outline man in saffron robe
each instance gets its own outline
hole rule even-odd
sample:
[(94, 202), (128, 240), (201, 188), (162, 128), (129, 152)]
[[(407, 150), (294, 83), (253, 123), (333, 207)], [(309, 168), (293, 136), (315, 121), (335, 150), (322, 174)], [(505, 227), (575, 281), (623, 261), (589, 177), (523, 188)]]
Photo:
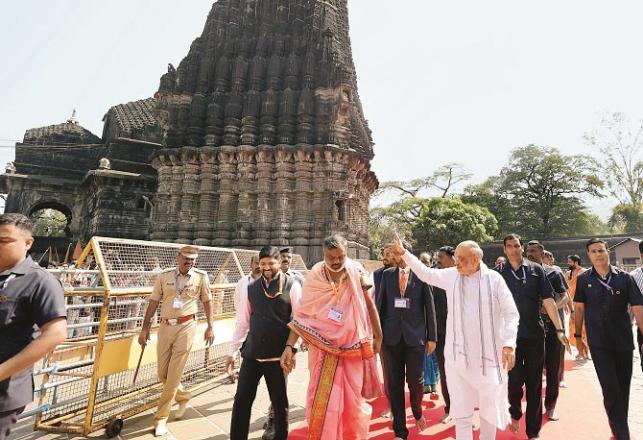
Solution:
[(480, 410), (480, 440), (495, 440), (496, 428), (504, 430), (510, 421), (507, 393), (508, 371), (513, 368), (515, 361), (515, 349), (519, 316), (513, 297), (501, 275), (487, 268), (482, 262), (483, 252), (477, 243), (470, 241), (461, 242), (455, 250), (456, 267), (444, 269), (433, 269), (426, 266), (402, 246), (402, 241), (398, 237), (391, 249), (394, 254), (401, 256), (418, 278), (428, 284), (445, 290), (448, 310), (445, 341), (445, 367), (451, 401), (450, 414), (456, 421), (456, 440), (472, 440), (472, 418), (476, 407)]
[(347, 242), (341, 235), (333, 235), (324, 241), (324, 261), (315, 265), (307, 275), (302, 288), (302, 296), (298, 308), (294, 310), (290, 336), (281, 359), (282, 366), (287, 373), (294, 367), (294, 353), (290, 348), (301, 336), (309, 346), (309, 363), (310, 379), (307, 396), (306, 415), (308, 426), (308, 438), (312, 440), (323, 439), (366, 440), (372, 409), (364, 400), (381, 396), (381, 379), (378, 373), (375, 354), (379, 351), (382, 341), (382, 333), (376, 308), (369, 291), (371, 287), (365, 278), (363, 266), (347, 258)]

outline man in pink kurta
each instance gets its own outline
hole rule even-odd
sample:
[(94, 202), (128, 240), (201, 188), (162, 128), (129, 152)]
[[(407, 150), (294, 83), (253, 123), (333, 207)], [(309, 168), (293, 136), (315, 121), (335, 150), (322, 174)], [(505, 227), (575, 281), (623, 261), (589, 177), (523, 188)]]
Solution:
[(377, 371), (375, 356), (381, 344), (381, 330), (378, 316), (364, 277), (364, 269), (358, 263), (346, 258), (347, 242), (342, 236), (334, 235), (324, 241), (324, 261), (315, 265), (307, 275), (303, 285), (301, 301), (293, 313), (293, 319), (289, 326), (292, 331), (281, 361), (285, 370), (290, 371), (294, 365), (294, 357), (289, 345), (293, 345), (300, 336), (308, 343), (310, 380), (307, 397), (308, 439), (325, 439), (360, 440), (366, 438), (372, 410), (365, 400), (381, 395), (381, 379)]

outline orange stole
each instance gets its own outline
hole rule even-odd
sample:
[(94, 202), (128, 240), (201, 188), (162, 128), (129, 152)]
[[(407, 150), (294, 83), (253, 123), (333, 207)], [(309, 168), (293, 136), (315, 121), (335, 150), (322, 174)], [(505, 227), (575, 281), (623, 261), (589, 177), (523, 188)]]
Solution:
[(339, 356), (333, 355), (323, 352), (323, 361), (320, 376), (312, 406), (308, 438), (311, 440), (321, 440), (327, 408), (330, 397), (332, 391), (335, 373), (339, 362)]

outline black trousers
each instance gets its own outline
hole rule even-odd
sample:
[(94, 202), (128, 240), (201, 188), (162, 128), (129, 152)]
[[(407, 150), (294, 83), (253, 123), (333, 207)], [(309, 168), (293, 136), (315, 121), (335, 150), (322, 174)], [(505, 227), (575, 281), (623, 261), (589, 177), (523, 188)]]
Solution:
[(511, 418), (518, 421), (523, 415), (521, 405), (523, 394), (523, 385), (525, 386), (527, 403), (525, 420), (526, 426), (526, 433), (528, 437), (537, 437), (541, 428), (542, 416), (542, 377), (544, 361), (544, 338), (532, 339), (518, 338), (516, 350), (516, 363), (513, 369), (509, 371), (508, 384), (508, 393)]
[(643, 371), (643, 335), (640, 330), (637, 330), (637, 343), (639, 351), (639, 354), (641, 362), (641, 367)]
[(633, 351), (610, 350), (595, 348), (590, 348), (595, 369), (602, 389), (604, 406), (606, 411), (611, 429), (617, 440), (630, 440), (628, 421), (629, 397), (633, 363)]
[(8, 439), (12, 428), (17, 422), (19, 416), (23, 411), (25, 407), (24, 406), (19, 408), (11, 410), (5, 411), (0, 411), (0, 440), (4, 440)]
[(262, 375), (265, 380), (274, 412), (275, 440), (286, 440), (288, 433), (287, 413), (289, 405), (286, 390), (286, 385), (284, 373), (278, 361), (262, 362), (252, 359), (244, 358), (240, 368), (237, 389), (234, 400), (231, 421), (230, 436), (231, 440), (247, 440), (248, 436), (252, 405), (255, 399), (258, 385)]
[(438, 361), (440, 376), (440, 380), (441, 390), (445, 403), (445, 414), (449, 414), (450, 410), (450, 399), (447, 382), (445, 370), (445, 360), (444, 356), (445, 340), (445, 335), (438, 335), (438, 339), (436, 347), (436, 356)]
[(561, 358), (564, 359), (564, 348), (559, 340), (554, 326), (549, 319), (546, 319), (545, 354), (545, 359), (544, 364), (546, 372), (545, 410), (551, 410), (555, 408), (559, 394), (561, 377), (560, 373), (561, 363)]
[(406, 440), (409, 432), (406, 426), (405, 395), (404, 382), (405, 377), (409, 388), (411, 409), (416, 420), (422, 418), (423, 381), (424, 382), (423, 372), (425, 347), (421, 345), (408, 346), (402, 337), (398, 345), (384, 346), (384, 351), (388, 376), (388, 392), (393, 418), (393, 429), (396, 436)]

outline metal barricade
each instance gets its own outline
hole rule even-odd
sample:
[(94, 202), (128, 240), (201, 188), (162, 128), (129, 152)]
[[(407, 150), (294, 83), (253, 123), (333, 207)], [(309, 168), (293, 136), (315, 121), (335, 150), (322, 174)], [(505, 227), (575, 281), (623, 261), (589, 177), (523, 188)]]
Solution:
[[(35, 413), (35, 430), (86, 435), (105, 427), (108, 438), (117, 435), (123, 426), (123, 420), (156, 406), (162, 387), (157, 376), (156, 361), (156, 335), (157, 325), (153, 325), (151, 339), (143, 355), (137, 342), (149, 296), (157, 276), (163, 269), (175, 266), (179, 244), (93, 237), (76, 263), (76, 269), (50, 271), (60, 278), (65, 288), (68, 320), (68, 339), (45, 358), (42, 368), (35, 372), (39, 405)], [(214, 345), (206, 346), (201, 337), (195, 340), (182, 377), (183, 387), (194, 393), (204, 392), (221, 382), (234, 324), (234, 289), (237, 281), (250, 272), (250, 258), (256, 251), (201, 247), (195, 267), (207, 272), (211, 283), (215, 339)], [(306, 267), (299, 255), (293, 257), (293, 268), (305, 271)], [(205, 314), (199, 309), (199, 335), (205, 331)], [(139, 358), (142, 362), (135, 382), (134, 377)], [(158, 323), (158, 310), (153, 322)]]

